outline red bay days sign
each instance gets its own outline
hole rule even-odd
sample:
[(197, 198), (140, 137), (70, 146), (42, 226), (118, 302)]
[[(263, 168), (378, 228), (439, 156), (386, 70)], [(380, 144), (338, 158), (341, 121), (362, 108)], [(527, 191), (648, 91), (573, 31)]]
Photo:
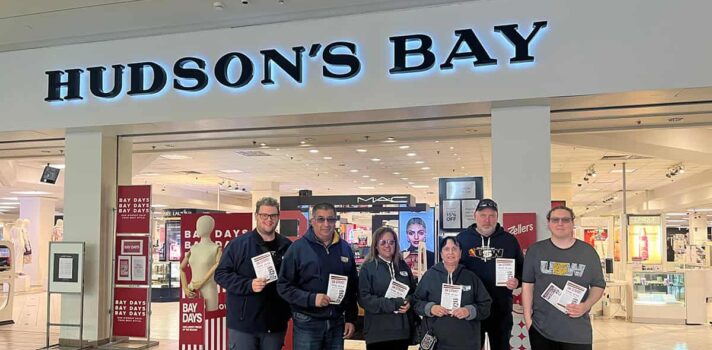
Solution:
[(116, 234), (127, 233), (150, 233), (151, 203), (151, 185), (138, 185), (136, 186), (119, 186), (117, 193)]
[(147, 288), (122, 288), (120, 287), (115, 289), (114, 294), (113, 336), (125, 336), (142, 338), (147, 336)]
[[(226, 307), (226, 294), (224, 289), (218, 287), (218, 309), (210, 312), (204, 308), (204, 300), (200, 298), (188, 298), (181, 291), (180, 324), (180, 349), (185, 350), (195, 349), (216, 350), (227, 350)], [(197, 221), (201, 216), (210, 216), (215, 220), (215, 226), (210, 237), (212, 241), (224, 249), (233, 238), (251, 231), (252, 219), (252, 213), (217, 214), (207, 213), (205, 214), (189, 214), (181, 215), (181, 260), (183, 260), (193, 245), (199, 242), (201, 238), (195, 233)], [(187, 282), (192, 280), (191, 268), (187, 267), (185, 271)], [(199, 320), (202, 327), (199, 331), (196, 324)], [(196, 340), (202, 334), (202, 340)]]

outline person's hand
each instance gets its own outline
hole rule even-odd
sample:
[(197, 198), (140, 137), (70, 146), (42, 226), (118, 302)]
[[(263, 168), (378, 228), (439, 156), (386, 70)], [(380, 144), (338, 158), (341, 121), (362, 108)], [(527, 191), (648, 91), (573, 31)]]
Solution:
[(397, 312), (400, 313), (404, 314), (405, 313), (410, 309), (410, 303), (406, 300), (402, 306), (401, 305)]
[(570, 304), (566, 305), (566, 308), (568, 316), (573, 318), (577, 318), (583, 316), (587, 311), (588, 313), (589, 309), (584, 302), (579, 304)]
[(183, 288), (185, 296), (189, 298), (194, 298), (196, 295), (195, 291), (190, 289), (189, 290), (189, 286), (188, 288)]
[(441, 317), (448, 316), (449, 314), (448, 310), (442, 306), (437, 304), (432, 306), (430, 311), (431, 313), (432, 314), (437, 317)]
[(513, 277), (511, 278), (509, 278), (506, 284), (506, 286), (509, 290), (513, 290), (516, 289), (519, 284), (519, 280), (517, 278)]
[(344, 339), (348, 339), (352, 337), (354, 335), (355, 331), (355, 326), (353, 323), (347, 322), (346, 322), (344, 326), (344, 333), (343, 335)]
[(331, 300), (328, 295), (321, 293), (317, 293), (316, 295), (315, 302), (315, 306), (318, 307), (324, 307), (328, 306), (331, 301)]
[(264, 278), (256, 278), (252, 280), (252, 288), (253, 292), (258, 293), (262, 291), (265, 287), (267, 283), (265, 282), (268, 281)]
[(525, 317), (525, 325), (527, 330), (531, 329), (532, 321), (531, 317)]
[(451, 314), (452, 316), (457, 318), (460, 319), (464, 319), (468, 317), (469, 317), (470, 313), (468, 309), (463, 307), (459, 307), (461, 308), (454, 309)]

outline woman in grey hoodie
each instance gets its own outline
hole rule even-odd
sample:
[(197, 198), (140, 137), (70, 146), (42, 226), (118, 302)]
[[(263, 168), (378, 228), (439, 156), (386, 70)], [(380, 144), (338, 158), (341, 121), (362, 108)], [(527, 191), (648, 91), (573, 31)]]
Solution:
[[(453, 237), (446, 237), (441, 242), (440, 247), (441, 261), (426, 272), (419, 283), (414, 296), (415, 302), (415, 311), (424, 317), (423, 321), (426, 327), (437, 339), (436, 348), (440, 350), (481, 349), (480, 336), (473, 336), (480, 334), (480, 321), (488, 317), (492, 301), (483, 284), (476, 275), (459, 264), (461, 253), (460, 243)], [(448, 291), (449, 297), (443, 298), (443, 289)]]

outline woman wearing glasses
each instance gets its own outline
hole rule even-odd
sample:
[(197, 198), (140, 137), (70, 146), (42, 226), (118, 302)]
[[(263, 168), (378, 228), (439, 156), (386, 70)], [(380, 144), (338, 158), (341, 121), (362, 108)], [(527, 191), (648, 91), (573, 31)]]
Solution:
[(389, 227), (381, 227), (374, 232), (370, 252), (361, 268), (359, 279), (359, 303), (365, 310), (364, 336), (368, 350), (380, 349), (397, 350), (408, 348), (412, 325), (410, 321), (414, 315), (409, 315), (411, 307), (411, 298), (416, 286), (411, 270), (401, 256), (398, 242), (395, 231)]

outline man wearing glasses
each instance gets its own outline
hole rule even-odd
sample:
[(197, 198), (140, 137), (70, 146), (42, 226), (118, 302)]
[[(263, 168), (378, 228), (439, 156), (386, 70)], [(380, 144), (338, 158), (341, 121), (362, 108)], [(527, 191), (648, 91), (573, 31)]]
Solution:
[(547, 214), (548, 226), (552, 238), (537, 242), (528, 249), (524, 264), (522, 298), (525, 322), (529, 332), (531, 350), (558, 349), (567, 350), (592, 349), (592, 329), (588, 311), (602, 296), (606, 285), (598, 254), (590, 245), (574, 237), (574, 213), (569, 207), (557, 206)]
[(255, 211), (256, 227), (253, 231), (233, 239), (226, 247), (215, 273), (215, 280), (227, 293), (227, 320), (229, 349), (252, 350), (280, 350), (284, 342), (288, 322), (291, 315), (288, 309), (288, 304), (278, 295), (275, 281), (257, 277), (252, 261), (253, 257), (269, 254), (278, 272), (284, 255), (291, 244), (290, 240), (275, 232), (279, 221), (279, 201), (270, 197), (264, 197), (257, 202)]
[[(280, 272), (277, 287), (280, 295), (290, 303), (294, 328), (293, 344), (295, 349), (306, 350), (340, 350), (344, 348), (344, 338), (349, 338), (354, 334), (357, 315), (357, 295), (358, 279), (353, 253), (348, 243), (340, 238), (335, 232), (338, 220), (334, 206), (328, 203), (322, 203), (314, 206), (311, 212), (311, 226), (303, 237), (294, 242), (285, 255)], [(343, 282), (346, 278), (346, 287), (342, 295), (342, 300), (330, 298), (327, 294), (331, 278)]]

